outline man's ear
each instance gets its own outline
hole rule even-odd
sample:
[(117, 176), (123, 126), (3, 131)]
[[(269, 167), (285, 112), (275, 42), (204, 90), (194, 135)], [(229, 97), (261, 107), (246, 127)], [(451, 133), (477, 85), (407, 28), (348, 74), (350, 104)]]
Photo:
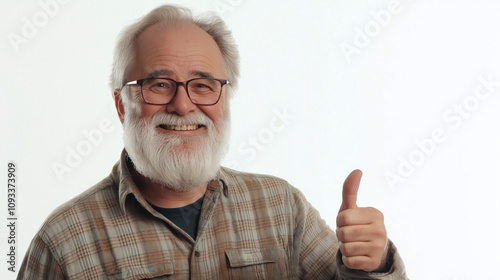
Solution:
[(119, 91), (119, 89), (115, 89), (114, 94), (113, 92), (115, 102), (115, 106), (120, 120), (123, 125), (124, 119), (124, 115), (125, 113), (124, 108), (121, 97)]

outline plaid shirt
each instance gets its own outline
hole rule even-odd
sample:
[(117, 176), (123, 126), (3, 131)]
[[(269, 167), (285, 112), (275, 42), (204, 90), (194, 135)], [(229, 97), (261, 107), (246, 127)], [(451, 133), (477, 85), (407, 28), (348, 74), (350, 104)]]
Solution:
[(403, 263), (391, 243), (393, 262), (390, 274), (372, 274), (351, 270), (340, 263), (337, 237), (299, 191), (283, 180), (270, 176), (243, 173), (224, 168), (219, 169), (218, 179), (209, 183), (202, 208), (196, 241), (151, 207), (141, 195), (128, 170), (124, 152), (109, 176), (93, 187), (55, 210), (48, 218), (32, 241), (19, 272), (17, 279), (238, 279), (367, 279), (370, 275), (380, 279), (406, 279)]

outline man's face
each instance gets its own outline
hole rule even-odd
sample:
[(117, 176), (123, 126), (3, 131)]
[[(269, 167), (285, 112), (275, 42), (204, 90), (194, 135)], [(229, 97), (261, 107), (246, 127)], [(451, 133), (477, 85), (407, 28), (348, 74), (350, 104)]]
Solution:
[[(227, 108), (227, 86), (223, 87), (222, 97), (217, 104), (209, 106), (199, 106), (192, 103), (187, 94), (185, 86), (179, 86), (175, 98), (167, 105), (149, 105), (140, 98), (139, 87), (135, 86), (130, 92), (134, 97), (128, 98), (130, 104), (122, 104), (117, 101), (118, 110), (124, 112), (120, 116), (124, 122), (125, 133), (124, 138), (126, 149), (139, 172), (155, 181), (179, 190), (188, 190), (201, 182), (206, 183), (217, 169), (225, 149), (225, 144), (229, 130), (229, 112)], [(146, 29), (137, 39), (135, 47), (135, 59), (129, 72), (127, 81), (151, 77), (163, 77), (182, 82), (195, 78), (208, 77), (227, 79), (223, 58), (217, 45), (210, 35), (196, 26), (188, 25), (166, 28), (157, 24)], [(205, 174), (205, 178), (199, 174)], [(183, 186), (172, 186), (175, 184)]]
[[(166, 77), (183, 82), (193, 78), (199, 78), (203, 75), (208, 75), (212, 77), (226, 79), (224, 60), (217, 45), (210, 35), (198, 27), (191, 25), (185, 25), (166, 29), (158, 23), (146, 29), (137, 39), (135, 62), (131, 71), (128, 76), (128, 81), (154, 76)], [(216, 124), (224, 117), (226, 109), (226, 93), (227, 87), (223, 87), (224, 91), (221, 99), (217, 104), (209, 106), (198, 106), (192, 103), (187, 95), (185, 87), (179, 86), (176, 96), (168, 105), (150, 105), (143, 102), (141, 108), (140, 119), (149, 120), (153, 115), (160, 111), (181, 116), (196, 113), (202, 113), (206, 115)], [(195, 136), (204, 133), (204, 127), (194, 130), (170, 130), (158, 127), (158, 132), (179, 135), (185, 137)]]

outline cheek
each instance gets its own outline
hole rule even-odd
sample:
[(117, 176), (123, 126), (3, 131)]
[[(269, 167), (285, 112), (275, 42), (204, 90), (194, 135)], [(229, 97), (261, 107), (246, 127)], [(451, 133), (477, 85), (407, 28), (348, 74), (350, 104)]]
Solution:
[(139, 113), (140, 118), (145, 119), (149, 122), (149, 121), (152, 117), (155, 114), (162, 109), (163, 106), (159, 106), (147, 105), (143, 104), (145, 105), (140, 105), (140, 115)]
[(220, 123), (223, 120), (227, 117), (226, 111), (226, 106), (225, 102), (220, 102), (216, 104), (216, 105), (203, 108), (203, 112), (216, 124)]

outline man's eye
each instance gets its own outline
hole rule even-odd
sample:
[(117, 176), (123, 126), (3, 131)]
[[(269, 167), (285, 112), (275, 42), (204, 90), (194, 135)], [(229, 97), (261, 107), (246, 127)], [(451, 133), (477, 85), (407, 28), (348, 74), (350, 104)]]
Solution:
[(209, 84), (203, 83), (198, 83), (194, 84), (191, 88), (194, 90), (196, 90), (211, 91), (212, 89), (212, 88)]
[(157, 82), (159, 83), (155, 83), (149, 88), (152, 89), (163, 90), (167, 90), (172, 88), (172, 85), (168, 83), (162, 82)]

